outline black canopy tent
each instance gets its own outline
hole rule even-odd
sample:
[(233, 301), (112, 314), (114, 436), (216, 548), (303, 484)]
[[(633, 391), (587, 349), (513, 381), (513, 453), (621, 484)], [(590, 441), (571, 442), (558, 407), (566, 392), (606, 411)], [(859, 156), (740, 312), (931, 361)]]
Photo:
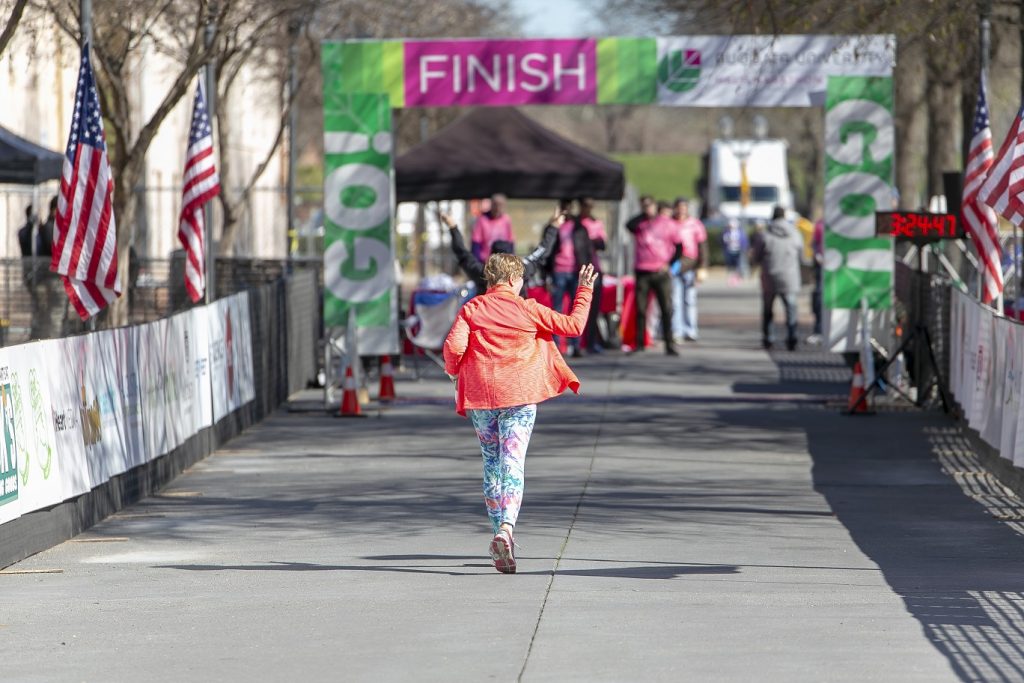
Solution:
[(64, 156), (60, 153), (44, 148), (29, 141), (0, 126), (0, 183), (10, 184), (34, 185), (61, 178)]
[(424, 201), (477, 198), (500, 192), (511, 198), (534, 199), (581, 197), (619, 201), (624, 193), (624, 170), (621, 164), (574, 144), (512, 108), (480, 108), (458, 119), (429, 140), (417, 146), (395, 160), (397, 201)]

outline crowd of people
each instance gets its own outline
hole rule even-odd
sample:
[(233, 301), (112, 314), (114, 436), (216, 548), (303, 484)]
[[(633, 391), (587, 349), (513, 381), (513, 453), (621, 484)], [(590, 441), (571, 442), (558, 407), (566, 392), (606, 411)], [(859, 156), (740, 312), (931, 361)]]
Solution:
[[(582, 335), (567, 337), (568, 350), (573, 357), (583, 356), (583, 349), (598, 355), (604, 351), (597, 324), (601, 303), (601, 266), (600, 253), (606, 249), (607, 236), (604, 223), (594, 216), (595, 201), (590, 198), (561, 201), (544, 228), (540, 242), (529, 254), (521, 259), (524, 270), (521, 296), (525, 297), (530, 283), (540, 280), (546, 283), (553, 310), (560, 313), (566, 310), (577, 288), (580, 269), (587, 265), (592, 266), (596, 273), (594, 300)], [(461, 269), (476, 284), (476, 291), (482, 293), (488, 288), (484, 275), (485, 264), (492, 254), (515, 254), (515, 245), (511, 222), (506, 212), (507, 198), (501, 194), (494, 194), (487, 202), (484, 209), (475, 220), (470, 231), (470, 246), (467, 250), (459, 225), (450, 214), (440, 213), (439, 218), (449, 231), (452, 250)], [(556, 334), (555, 343), (561, 343)]]
[[(660, 335), (666, 355), (678, 355), (680, 345), (699, 340), (698, 292), (707, 275), (709, 256), (708, 232), (702, 222), (690, 213), (690, 203), (685, 196), (670, 202), (642, 196), (640, 212), (625, 223), (633, 238), (635, 298), (635, 340), (627, 347), (630, 352), (643, 352), (647, 346), (649, 302), (653, 295), (660, 317)], [(566, 312), (578, 285), (580, 267), (592, 264), (597, 275), (587, 324), (582, 336), (565, 339), (565, 348), (571, 357), (603, 353), (604, 344), (598, 324), (601, 309), (602, 273), (601, 253), (606, 250), (608, 238), (604, 223), (595, 216), (594, 199), (563, 200), (547, 222), (538, 245), (521, 259), (525, 271), (521, 294), (524, 298), (531, 283), (543, 283), (553, 311)], [(774, 314), (775, 301), (781, 301), (786, 322), (785, 347), (796, 349), (796, 298), (800, 288), (800, 266), (804, 240), (779, 206), (770, 224), (760, 226), (751, 238), (738, 220), (728, 220), (721, 234), (721, 246), (731, 285), (748, 278), (750, 265), (759, 266), (762, 291), (762, 344), (767, 349), (775, 347)], [(452, 248), (461, 270), (476, 283), (476, 292), (485, 292), (484, 266), (493, 253), (515, 254), (515, 241), (505, 195), (496, 194), (489, 198), (471, 226), (468, 249), (458, 224), (447, 213), (439, 216), (450, 232)], [(820, 335), (820, 283), (814, 293), (815, 328), (813, 337)], [(818, 238), (814, 243), (816, 256), (821, 250)]]

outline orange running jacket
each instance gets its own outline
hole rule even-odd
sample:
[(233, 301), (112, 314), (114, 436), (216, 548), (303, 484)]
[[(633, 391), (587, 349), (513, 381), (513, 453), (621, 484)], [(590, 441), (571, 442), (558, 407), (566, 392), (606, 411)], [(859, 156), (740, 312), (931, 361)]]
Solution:
[(458, 376), (456, 411), (465, 417), (466, 410), (499, 408), (538, 403), (558, 395), (568, 387), (578, 394), (580, 383), (552, 341), (552, 335), (579, 336), (585, 328), (592, 296), (592, 287), (578, 287), (571, 312), (567, 315), (560, 314), (531, 299), (523, 299), (506, 284), (501, 284), (472, 299), (463, 306), (446, 339), (443, 350), (446, 372)]

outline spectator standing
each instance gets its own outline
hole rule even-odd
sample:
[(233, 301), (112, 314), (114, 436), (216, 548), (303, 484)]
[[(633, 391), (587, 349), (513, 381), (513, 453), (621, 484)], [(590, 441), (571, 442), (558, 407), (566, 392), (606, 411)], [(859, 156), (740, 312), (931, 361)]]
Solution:
[(514, 240), (510, 218), (506, 213), (507, 199), (504, 194), (497, 193), (492, 195), (489, 209), (478, 217), (472, 226), (471, 237), (472, 253), (481, 263), (486, 263), (492, 251), (492, 244), (496, 241), (503, 241), (513, 244), (508, 253), (514, 252)]
[(773, 212), (773, 219), (764, 231), (756, 233), (752, 248), (752, 259), (754, 264), (759, 266), (762, 290), (762, 344), (765, 349), (773, 348), (773, 305), (776, 298), (781, 298), (784, 304), (787, 334), (786, 343), (787, 349), (791, 351), (797, 347), (797, 299), (800, 288), (800, 266), (803, 241), (794, 224), (785, 218), (785, 210), (780, 206), (776, 206)]
[(42, 257), (48, 257), (52, 256), (53, 240), (57, 210), (58, 199), (55, 195), (51, 200), (49, 207), (49, 212), (45, 222), (41, 225), (37, 236), (36, 251), (36, 255)]
[(592, 263), (597, 274), (593, 292), (593, 296), (585, 336), (588, 351), (595, 354), (603, 353), (603, 349), (597, 324), (598, 318), (601, 314), (601, 308), (603, 288), (603, 271), (598, 253), (606, 250), (607, 240), (607, 233), (603, 222), (594, 217), (593, 213), (595, 202), (592, 198), (587, 197), (580, 200), (580, 212), (578, 221), (586, 230), (590, 239)]
[[(480, 294), (487, 290), (487, 286), (484, 271), (484, 264), (466, 247), (460, 230), (456, 222), (449, 214), (442, 212), (438, 217), (448, 227), (451, 240), (451, 247), (461, 269), (476, 284), (476, 292)], [(567, 219), (561, 209), (557, 209), (543, 232), (541, 242), (530, 254), (523, 258), (524, 278), (527, 282), (548, 260), (558, 238), (558, 229)], [(492, 253), (511, 253), (512, 243), (500, 240), (492, 244)], [(520, 293), (525, 299), (526, 284)]]
[(682, 249), (681, 257), (673, 267), (672, 289), (673, 303), (672, 329), (673, 337), (677, 340), (696, 341), (698, 337), (698, 312), (697, 287), (705, 278), (708, 257), (706, 228), (699, 219), (690, 215), (688, 201), (685, 197), (678, 197), (673, 204), (672, 217), (676, 224)]
[[(570, 216), (558, 228), (557, 238), (550, 261), (552, 309), (560, 314), (564, 309), (566, 295), (572, 295), (578, 287), (578, 274), (582, 266), (592, 264), (593, 252), (589, 233), (577, 216)], [(582, 356), (579, 337), (573, 337), (568, 340), (568, 346), (573, 358)], [(556, 335), (553, 342), (559, 347), (560, 340)]]
[(525, 474), (525, 459), (537, 412), (537, 404), (564, 392), (567, 387), (578, 393), (580, 383), (551, 340), (554, 334), (578, 336), (585, 327), (594, 279), (593, 267), (585, 265), (578, 274), (579, 285), (570, 315), (559, 314), (531, 299), (522, 299), (516, 294), (523, 286), (523, 261), (509, 254), (493, 254), (484, 267), (489, 290), (463, 306), (444, 343), (445, 372), (456, 382), (456, 412), (471, 419), (479, 441), (484, 465), (483, 492), (493, 534), (488, 548), (495, 567), (501, 573), (516, 573), (514, 531), (522, 503)]
[(812, 344), (820, 344), (822, 340), (823, 325), (822, 327), (823, 279), (824, 244), (824, 222), (820, 218), (815, 222), (811, 243), (813, 255), (813, 266), (814, 284), (811, 298), (812, 310), (814, 317), (814, 326), (812, 334), (807, 341)]
[(649, 294), (653, 291), (658, 302), (666, 355), (678, 356), (672, 337), (671, 277), (670, 270), (672, 263), (680, 259), (682, 250), (678, 227), (671, 217), (671, 206), (666, 202), (644, 204), (645, 217), (638, 221), (631, 220), (626, 227), (633, 232), (635, 244), (635, 259), (636, 351), (643, 351), (645, 343), (646, 323)]
[(35, 284), (35, 269), (40, 264), (36, 263), (34, 245), (36, 238), (36, 231), (37, 222), (33, 212), (33, 206), (29, 205), (26, 209), (26, 222), (17, 232), (19, 246), (22, 262), (23, 282), (28, 292), (30, 311), (34, 317), (38, 308), (38, 296)]
[(33, 213), (33, 207), (30, 203), (25, 212), (26, 218), (26, 222), (17, 232), (18, 241), (21, 255), (24, 259), (33, 257), (33, 250), (32, 243), (35, 231), (36, 222)]
[(23, 260), (23, 279), (26, 286), (31, 290), (34, 279), (33, 272), (35, 268), (34, 258), (36, 254), (37, 222), (33, 212), (33, 207), (30, 203), (25, 212), (26, 221), (17, 233), (20, 253)]
[(34, 244), (36, 257), (33, 264), (33, 311), (31, 329), (31, 338), (36, 339), (55, 338), (63, 332), (63, 322), (66, 316), (68, 301), (61, 277), (49, 270), (53, 249), (53, 239), (58, 201), (56, 195), (50, 200), (48, 217), (39, 227)]
[(749, 247), (749, 240), (745, 231), (741, 226), (738, 219), (730, 218), (722, 235), (722, 244), (725, 263), (729, 272), (729, 284), (734, 286), (747, 277), (747, 262), (746, 253)]

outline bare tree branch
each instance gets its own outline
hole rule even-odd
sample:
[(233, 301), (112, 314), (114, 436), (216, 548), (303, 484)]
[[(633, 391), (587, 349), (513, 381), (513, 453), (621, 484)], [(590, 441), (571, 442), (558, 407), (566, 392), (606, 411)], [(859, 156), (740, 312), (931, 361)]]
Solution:
[(20, 22), (28, 0), (15, 0), (15, 4), (11, 14), (6, 21), (3, 31), (0, 34), (0, 54), (1, 56), (12, 38), (17, 27)]

